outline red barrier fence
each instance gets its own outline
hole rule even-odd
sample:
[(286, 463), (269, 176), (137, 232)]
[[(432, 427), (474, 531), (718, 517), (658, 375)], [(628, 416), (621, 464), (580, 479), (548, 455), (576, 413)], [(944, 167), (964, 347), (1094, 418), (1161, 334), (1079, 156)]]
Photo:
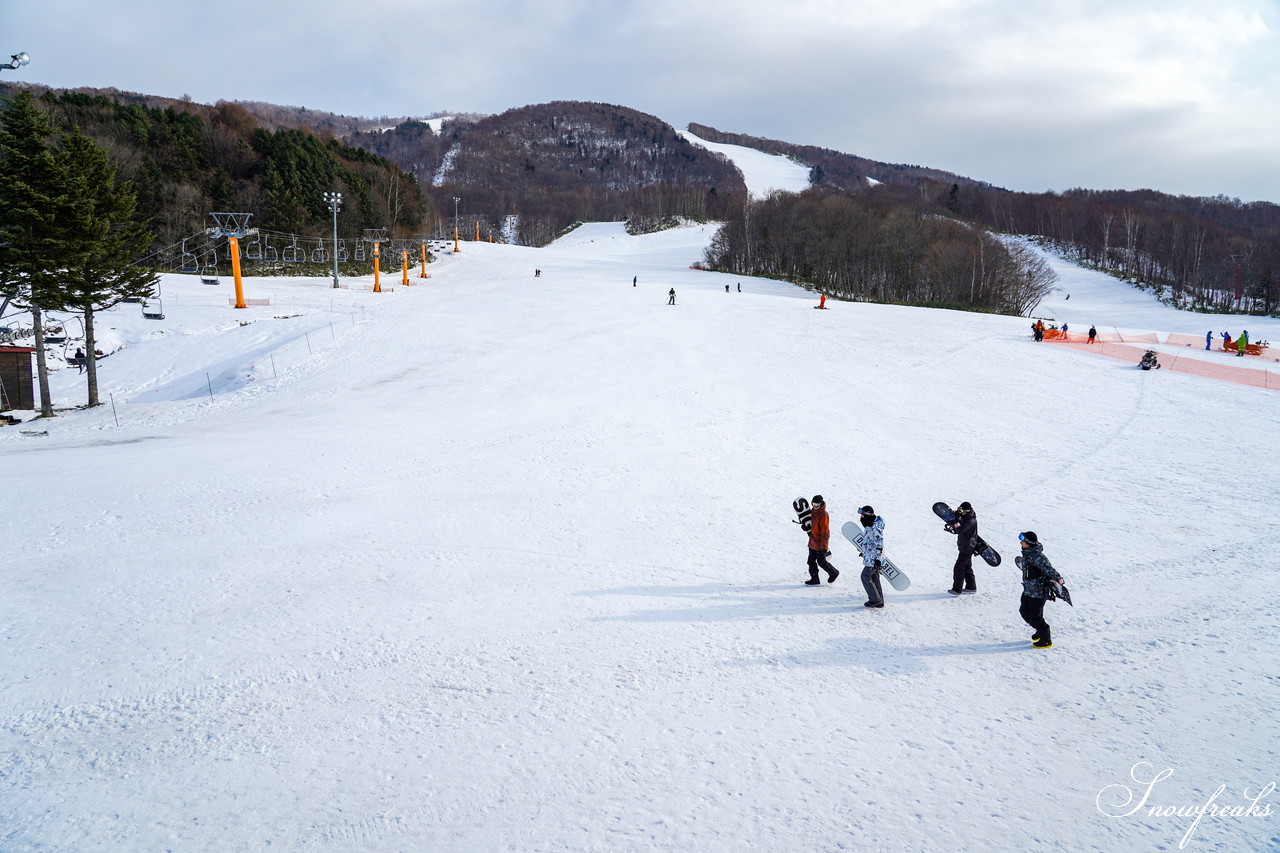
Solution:
[[(1175, 354), (1157, 353), (1161, 368), (1234, 383), (1280, 391), (1280, 374), (1263, 369), (1254, 369), (1219, 363), (1201, 358), (1182, 357)], [(1140, 362), (1145, 350), (1138, 347), (1108, 342), (1091, 345), (1073, 340), (1067, 341), (1055, 340), (1054, 343), (1079, 351), (1088, 351), (1136, 364)]]

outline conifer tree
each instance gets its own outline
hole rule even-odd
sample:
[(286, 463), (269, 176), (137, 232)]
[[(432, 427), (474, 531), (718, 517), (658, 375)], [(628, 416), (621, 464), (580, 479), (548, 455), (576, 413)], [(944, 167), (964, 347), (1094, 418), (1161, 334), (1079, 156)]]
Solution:
[(56, 145), (61, 136), (27, 90), (19, 91), (0, 111), (0, 246), (0, 296), (32, 311), (42, 416), (53, 417), (44, 347), (43, 313), (63, 306), (65, 270), (76, 259), (71, 256), (76, 244), (70, 237), (77, 221), (83, 219), (85, 203), (77, 198)]
[(128, 298), (143, 298), (153, 295), (158, 277), (152, 271), (136, 265), (137, 259), (144, 255), (153, 236), (147, 227), (134, 221), (136, 198), (131, 182), (116, 182), (116, 166), (110, 162), (105, 151), (77, 129), (66, 140), (60, 157), (78, 196), (86, 202), (69, 237), (72, 242), (60, 307), (81, 313), (84, 319), (88, 406), (99, 405), (96, 368), (94, 313), (113, 306)]

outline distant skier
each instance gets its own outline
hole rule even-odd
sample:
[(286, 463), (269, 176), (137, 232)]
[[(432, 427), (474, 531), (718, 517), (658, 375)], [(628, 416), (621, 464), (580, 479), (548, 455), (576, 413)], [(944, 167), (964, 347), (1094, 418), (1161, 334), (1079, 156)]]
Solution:
[(976, 515), (969, 501), (961, 502), (956, 511), (956, 520), (945, 528), (950, 532), (957, 535), (958, 556), (953, 567), (953, 583), (948, 591), (953, 595), (969, 594), (976, 593), (976, 579), (971, 565), (978, 535), (978, 528)]
[(1043, 341), (1044, 337), (1044, 324), (1042, 320), (1037, 319), (1032, 325), (1033, 335), (1035, 342)]
[(1088, 332), (1087, 344), (1095, 344), (1096, 342), (1097, 333), (1096, 326), (1092, 325), (1091, 326)]
[(1213, 333), (1210, 329), (1210, 331), (1206, 333), (1206, 351), (1211, 350), (1211, 346), (1213, 337)]
[(1237, 341), (1237, 355), (1242, 358), (1246, 352), (1248, 344), (1248, 335), (1247, 330), (1243, 330)]
[(730, 287), (727, 283), (725, 286), (725, 291), (726, 293), (730, 292)]
[(741, 293), (741, 285), (739, 281), (737, 284), (737, 292)]
[(676, 304), (676, 291), (672, 287), (669, 292), (669, 300), (667, 304), (672, 305)]
[(1062, 339), (1065, 340), (1067, 339), (1068, 328), (1068, 324), (1064, 322), (1062, 329)]
[(633, 287), (637, 287), (638, 276), (633, 276)]
[(882, 518), (876, 515), (873, 508), (868, 505), (860, 508), (860, 521), (865, 531), (860, 549), (864, 568), (860, 577), (869, 598), (863, 605), (870, 608), (884, 608), (884, 598), (881, 587), (880, 576), (881, 561), (883, 556), (883, 540), (884, 522)]
[(825, 508), (824, 498), (820, 495), (815, 495), (811, 502), (812, 511), (810, 532), (808, 544), (808, 564), (810, 579), (805, 582), (806, 585), (820, 585), (819, 568), (826, 570), (828, 577), (828, 583), (834, 583), (840, 572), (828, 562), (826, 558), (829, 551), (829, 538), (830, 532), (829, 517)]
[(1063, 584), (1063, 579), (1053, 567), (1043, 552), (1043, 548), (1034, 532), (1027, 531), (1019, 535), (1022, 551), (1020, 562), (1023, 578), (1023, 591), (1019, 613), (1026, 623), (1035, 629), (1031, 639), (1035, 648), (1050, 648), (1052, 644), (1050, 627), (1044, 619), (1043, 611), (1046, 600), (1058, 597), (1051, 584)]

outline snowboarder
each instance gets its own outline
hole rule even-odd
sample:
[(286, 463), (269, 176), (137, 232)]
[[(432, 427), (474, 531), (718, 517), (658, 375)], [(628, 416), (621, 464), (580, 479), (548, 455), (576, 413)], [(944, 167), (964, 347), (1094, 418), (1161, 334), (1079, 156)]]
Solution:
[(882, 518), (876, 515), (873, 508), (868, 505), (860, 508), (859, 512), (860, 516), (859, 520), (865, 531), (862, 541), (861, 554), (864, 567), (860, 577), (869, 598), (863, 605), (870, 608), (884, 608), (884, 600), (880, 580), (881, 561), (883, 557), (883, 538), (884, 522)]
[(1036, 630), (1031, 637), (1035, 648), (1050, 648), (1052, 644), (1050, 627), (1044, 620), (1043, 611), (1046, 600), (1058, 597), (1051, 584), (1062, 584), (1063, 580), (1043, 553), (1043, 547), (1034, 532), (1027, 531), (1019, 535), (1022, 552), (1020, 561), (1023, 577), (1023, 590), (1019, 612), (1025, 622)]
[(959, 504), (956, 510), (956, 521), (947, 527), (948, 531), (957, 535), (958, 556), (953, 567), (953, 583), (948, 591), (953, 595), (969, 594), (976, 593), (976, 581), (972, 566), (972, 559), (976, 545), (978, 530), (976, 514), (969, 502), (965, 501)]
[(633, 287), (637, 287), (638, 276), (633, 276)]
[(826, 570), (828, 577), (828, 583), (834, 583), (840, 572), (828, 562), (830, 525), (828, 516), (822, 495), (815, 495), (811, 502), (812, 511), (808, 545), (809, 550), (807, 563), (809, 569), (810, 579), (805, 582), (806, 585), (820, 585), (819, 568)]
[(1161, 369), (1156, 352), (1152, 350), (1148, 350), (1144, 354), (1139, 364), (1141, 370)]
[(669, 299), (668, 304), (672, 305), (676, 304), (676, 293), (673, 287), (669, 292)]
[(1091, 326), (1088, 332), (1087, 344), (1095, 344), (1096, 342), (1097, 333), (1096, 326), (1092, 325)]

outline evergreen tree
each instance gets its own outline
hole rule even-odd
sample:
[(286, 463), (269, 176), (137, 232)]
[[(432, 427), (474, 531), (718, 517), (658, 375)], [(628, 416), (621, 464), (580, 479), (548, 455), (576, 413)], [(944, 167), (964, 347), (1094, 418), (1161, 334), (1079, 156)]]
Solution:
[(83, 223), (87, 202), (78, 198), (56, 145), (61, 136), (27, 90), (19, 91), (0, 111), (0, 243), (5, 249), (0, 255), (0, 296), (32, 311), (42, 416), (53, 417), (44, 347), (43, 312), (64, 306), (64, 270), (79, 261), (72, 253), (83, 250), (83, 242), (72, 239), (79, 223)]
[(95, 313), (113, 306), (128, 298), (143, 298), (153, 295), (158, 278), (154, 273), (134, 264), (144, 254), (153, 237), (148, 227), (134, 221), (137, 200), (131, 183), (116, 181), (116, 166), (110, 162), (105, 151), (77, 129), (66, 140), (61, 156), (64, 167), (80, 198), (87, 202), (76, 222), (63, 291), (62, 308), (80, 312), (84, 318), (88, 405), (93, 406), (100, 404), (97, 385), (94, 322)]

